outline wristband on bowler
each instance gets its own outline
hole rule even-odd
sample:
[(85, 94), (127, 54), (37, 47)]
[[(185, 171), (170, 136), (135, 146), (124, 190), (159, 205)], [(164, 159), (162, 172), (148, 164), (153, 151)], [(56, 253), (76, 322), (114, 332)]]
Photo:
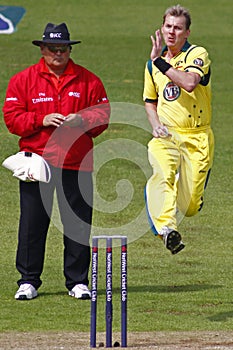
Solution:
[(171, 65), (165, 61), (165, 60), (160, 57), (157, 57), (153, 62), (154, 66), (155, 65), (164, 75), (168, 69), (172, 67), (172, 65)]

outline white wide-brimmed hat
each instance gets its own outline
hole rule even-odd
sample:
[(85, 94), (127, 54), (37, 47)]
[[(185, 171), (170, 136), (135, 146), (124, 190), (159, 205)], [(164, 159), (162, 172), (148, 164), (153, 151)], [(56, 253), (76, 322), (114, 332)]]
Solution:
[(22, 151), (10, 156), (3, 161), (2, 165), (13, 172), (13, 176), (23, 181), (39, 181), (48, 183), (51, 178), (51, 172), (48, 163), (40, 156), (35, 153)]

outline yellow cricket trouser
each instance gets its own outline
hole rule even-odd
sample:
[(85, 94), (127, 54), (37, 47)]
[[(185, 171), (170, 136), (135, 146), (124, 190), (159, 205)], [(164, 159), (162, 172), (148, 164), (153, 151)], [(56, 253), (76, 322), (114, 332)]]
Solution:
[(203, 204), (203, 198), (204, 190), (207, 184), (209, 173), (213, 163), (214, 143), (214, 139), (212, 131), (210, 127), (206, 127), (188, 131), (179, 129), (170, 129), (169, 132), (173, 135), (166, 138), (153, 138), (148, 144), (148, 158), (153, 170), (153, 174), (146, 184), (145, 195), (148, 215), (152, 230), (154, 234), (158, 234), (163, 226), (166, 226), (177, 231), (177, 211), (186, 216), (193, 216), (200, 210)]

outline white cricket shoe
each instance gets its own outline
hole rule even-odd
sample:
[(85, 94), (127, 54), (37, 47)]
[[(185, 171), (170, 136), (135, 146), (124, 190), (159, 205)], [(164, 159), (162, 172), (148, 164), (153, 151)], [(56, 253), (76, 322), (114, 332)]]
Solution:
[(82, 284), (78, 284), (74, 286), (72, 290), (68, 292), (69, 296), (75, 297), (75, 298), (79, 299), (83, 299), (83, 300), (87, 299), (91, 299), (91, 293), (86, 285)]
[(30, 300), (37, 297), (38, 295), (37, 290), (32, 285), (28, 283), (23, 283), (25, 284), (21, 284), (18, 290), (15, 295), (15, 299), (18, 300)]
[(160, 234), (162, 236), (165, 246), (168, 250), (170, 250), (173, 255), (178, 253), (179, 252), (184, 249), (185, 246), (182, 240), (180, 233), (172, 229), (167, 228), (169, 227), (164, 226), (161, 231)]

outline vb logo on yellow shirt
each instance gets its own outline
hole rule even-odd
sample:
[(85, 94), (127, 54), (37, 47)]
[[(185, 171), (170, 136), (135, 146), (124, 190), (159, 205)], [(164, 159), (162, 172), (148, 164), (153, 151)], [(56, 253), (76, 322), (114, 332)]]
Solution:
[(168, 82), (170, 83), (167, 83), (164, 89), (163, 94), (164, 98), (168, 101), (173, 101), (177, 99), (180, 95), (181, 90), (179, 89), (181, 88), (172, 82)]

